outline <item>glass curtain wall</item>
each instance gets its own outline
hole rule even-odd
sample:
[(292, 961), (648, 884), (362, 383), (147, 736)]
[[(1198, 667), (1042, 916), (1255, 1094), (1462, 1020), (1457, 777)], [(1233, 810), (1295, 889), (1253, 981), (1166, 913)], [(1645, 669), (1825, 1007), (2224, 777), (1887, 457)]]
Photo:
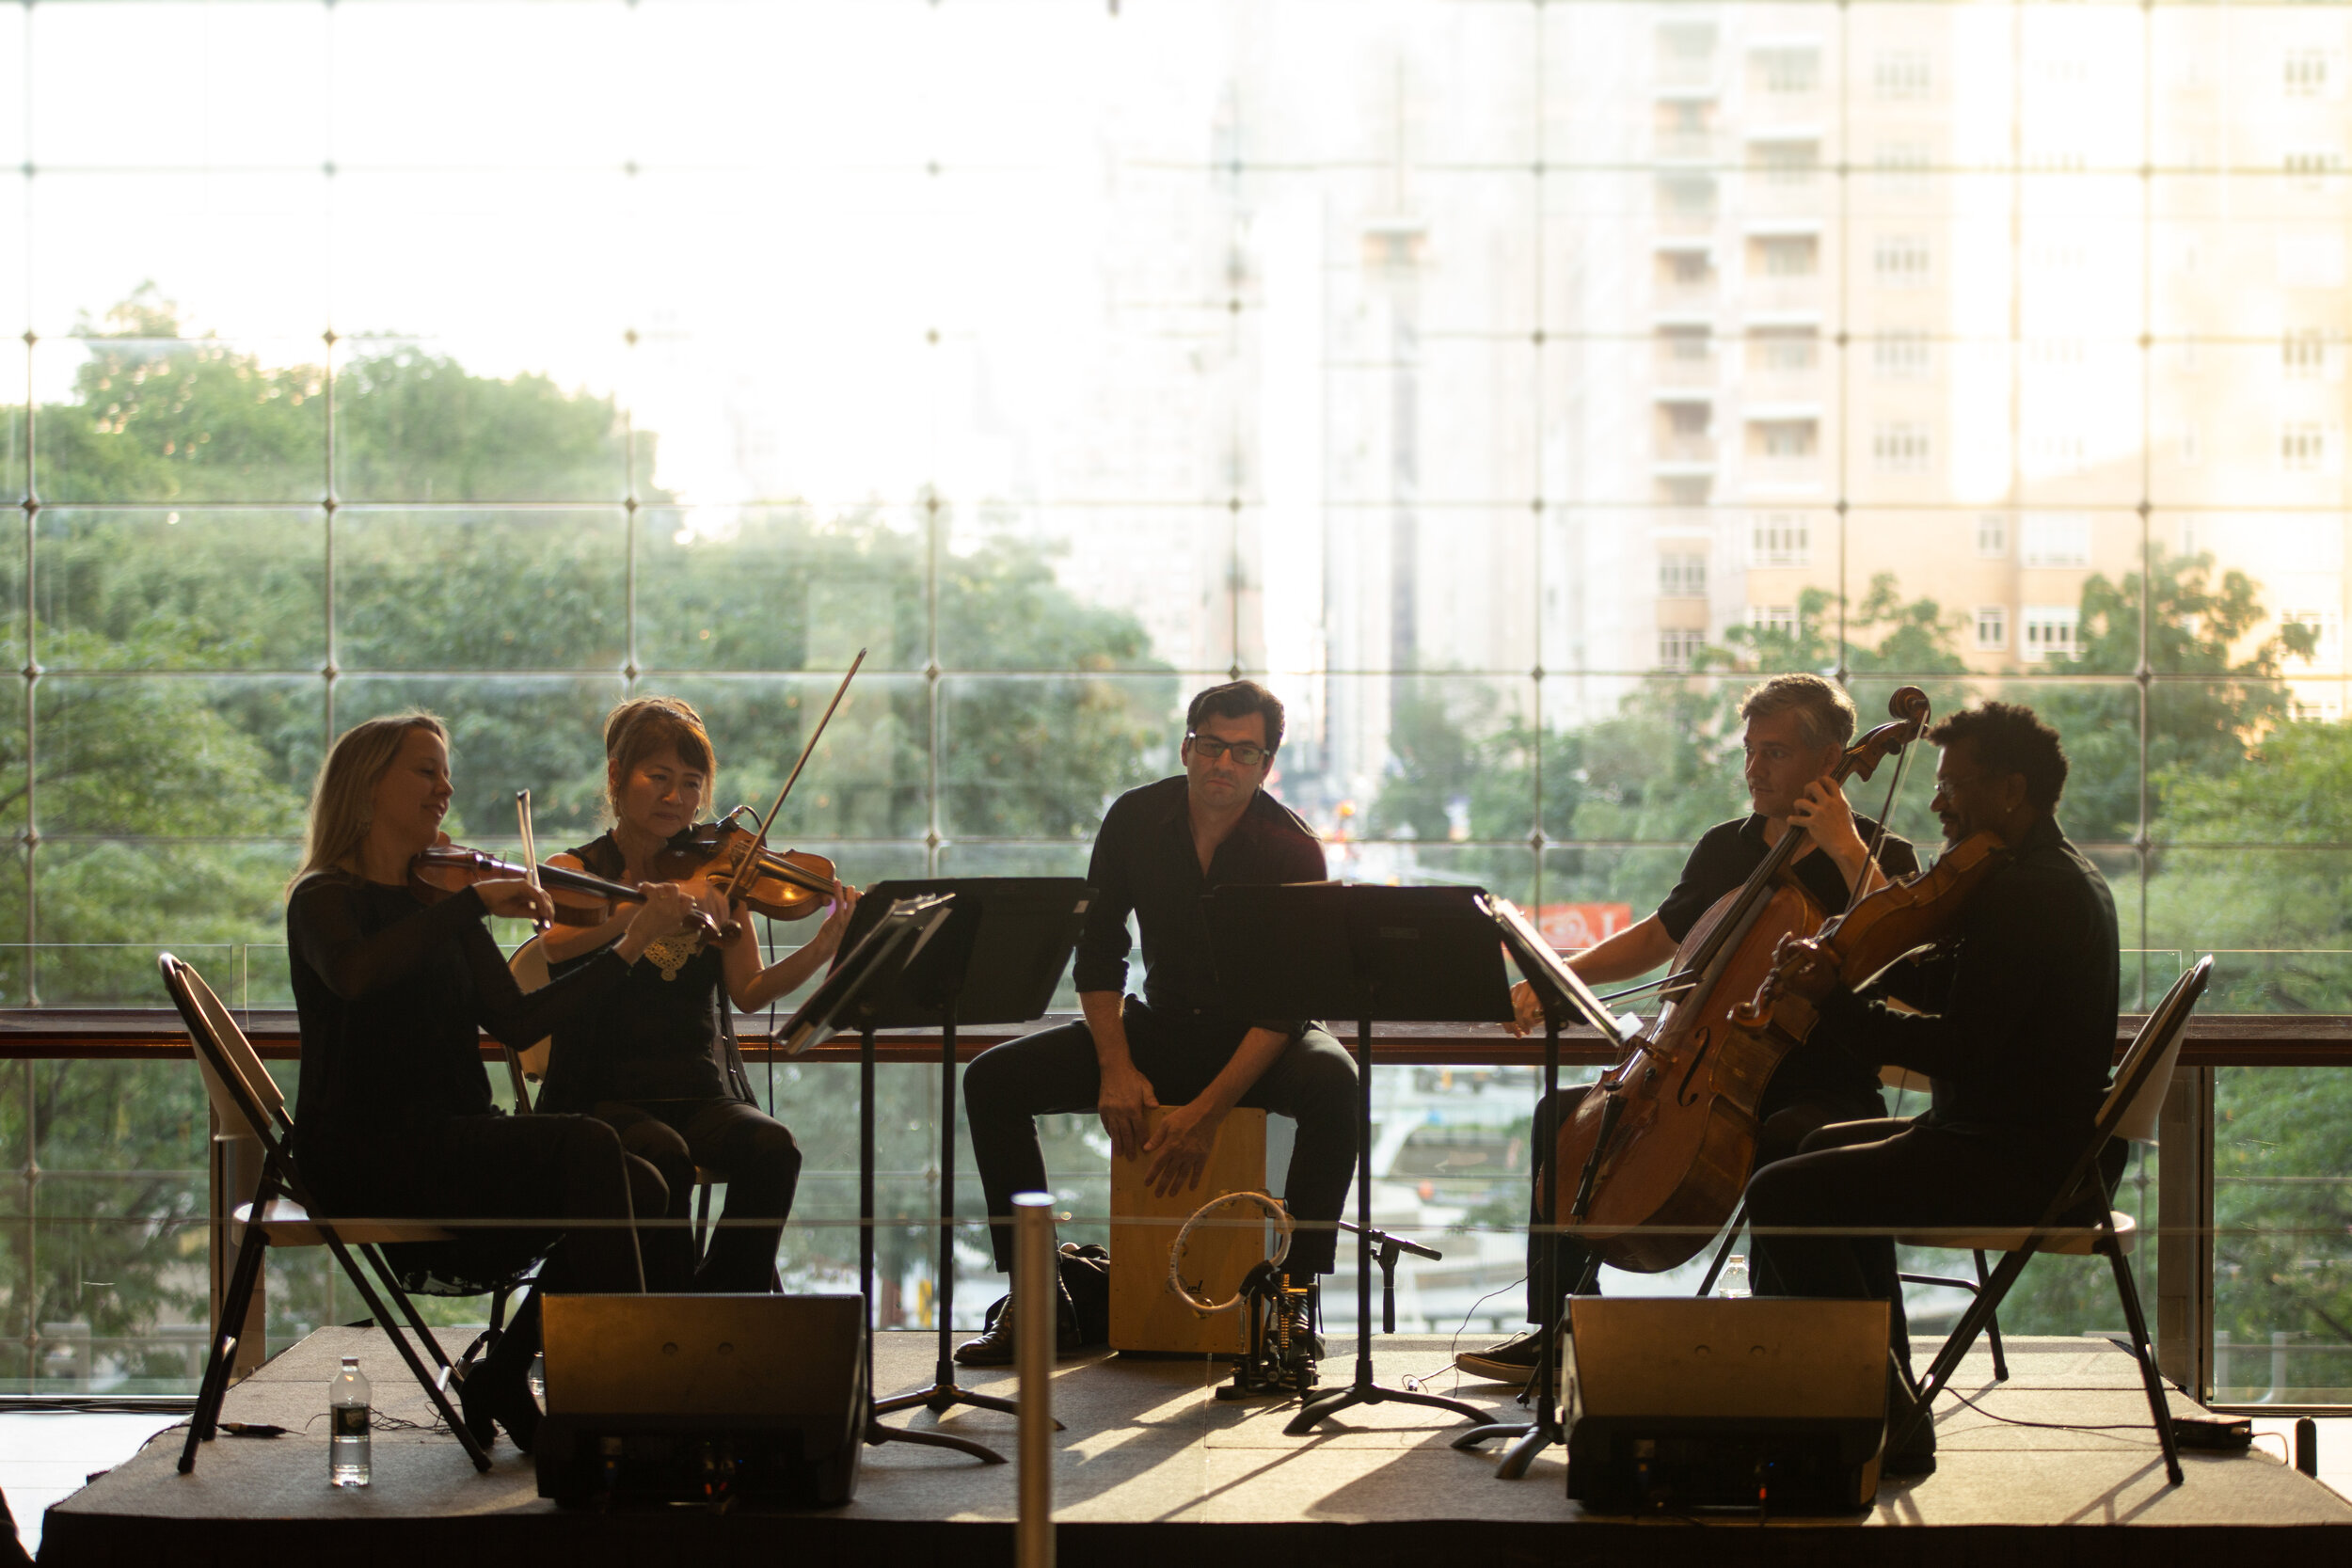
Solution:
[[(711, 720), (723, 804), (769, 799), (852, 655), (868, 661), (778, 830), (863, 884), (890, 876), (1080, 871), (1104, 803), (1171, 768), (1184, 696), (1239, 673), (1263, 677), (1291, 706), (1276, 790), (1326, 832), (1335, 877), (1481, 883), (1532, 906), (1563, 944), (1591, 941), (1653, 909), (1700, 830), (1740, 810), (1735, 703), (1757, 673), (1810, 668), (1843, 679), (1870, 721), (1895, 685), (2031, 703), (2062, 728), (2075, 766), (2061, 819), (2115, 885), (2134, 1006), (2202, 950), (2221, 956), (2216, 1010), (2346, 1011), (2345, 422), (2348, 23), (2341, 7), (1085, 0), (450, 5), (30, 3), (1, 8), (0, 261), (0, 477), (17, 533), (0, 552), (1, 713), (0, 995), (8, 1006), (156, 1006), (155, 948), (213, 957), (241, 1004), (287, 1003), (278, 915), (310, 777), (341, 727), (416, 704), (453, 722), (459, 840), (511, 847), (511, 792), (532, 787), (551, 847), (599, 831), (599, 717), (631, 691), (685, 695)], [(183, 1379), (165, 1330), (201, 1320), (201, 1099), (183, 1069), (25, 1063), (0, 1100), (18, 1198), (3, 1291), (25, 1378)], [(2224, 1095), (2224, 1210), (2311, 1239), (2219, 1268), (2232, 1342), (2344, 1342), (2341, 1141), (2296, 1142), (2326, 1077), (2247, 1072)], [(1381, 1079), (1380, 1212), (1403, 1226), (1507, 1226), (1523, 1218), (1527, 1075), (1395, 1070)], [(1509, 1325), (1517, 1240), (1474, 1228), (1400, 1304), (1408, 1322)], [(814, 1157), (804, 1212), (848, 1213), (847, 1086), (803, 1068), (777, 1086)], [(906, 1075), (894, 1177), (909, 1215), (928, 1207), (922, 1082)], [(2111, 1327), (2105, 1298), (2053, 1262), (2030, 1328)], [(1101, 1212), (1101, 1140), (1073, 1120), (1054, 1145), (1073, 1207)], [(929, 1278), (912, 1235), (884, 1307), (922, 1322)], [(814, 1230), (793, 1266), (825, 1278), (849, 1235)], [(1931, 840), (1920, 768), (1893, 826)], [(333, 1320), (290, 1282), (286, 1325)]]

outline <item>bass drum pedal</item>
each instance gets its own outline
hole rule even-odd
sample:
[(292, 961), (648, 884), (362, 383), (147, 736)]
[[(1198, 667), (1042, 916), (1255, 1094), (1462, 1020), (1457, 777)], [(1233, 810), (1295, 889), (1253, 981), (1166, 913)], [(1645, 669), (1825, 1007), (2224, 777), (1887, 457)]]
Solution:
[[(1248, 1315), (1247, 1348), (1238, 1360), (1231, 1382), (1216, 1389), (1218, 1400), (1301, 1396), (1318, 1386), (1320, 1348), (1316, 1323), (1318, 1298), (1314, 1284), (1293, 1285), (1280, 1267), (1290, 1248), (1294, 1225), (1282, 1203), (1263, 1192), (1239, 1192), (1211, 1199), (1189, 1217), (1169, 1247), (1168, 1288), (1201, 1316), (1239, 1309)], [(1222, 1301), (1209, 1301), (1182, 1276), (1186, 1240), (1197, 1226), (1223, 1205), (1237, 1201), (1254, 1202), (1275, 1227), (1276, 1239), (1269, 1256), (1249, 1270), (1233, 1295)]]

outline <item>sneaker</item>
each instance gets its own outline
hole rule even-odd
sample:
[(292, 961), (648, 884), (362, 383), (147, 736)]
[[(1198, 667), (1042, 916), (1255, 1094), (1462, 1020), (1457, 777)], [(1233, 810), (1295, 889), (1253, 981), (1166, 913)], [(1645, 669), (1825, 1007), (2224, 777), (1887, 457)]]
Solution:
[[(1009, 1366), (1016, 1360), (1016, 1343), (1013, 1314), (1009, 1295), (992, 1305), (981, 1335), (958, 1346), (953, 1354), (954, 1361), (962, 1366), (986, 1367)], [(1056, 1357), (1081, 1354), (1085, 1348), (1080, 1342), (1068, 1310), (1063, 1311), (1057, 1326)]]
[(1509, 1384), (1525, 1384), (1535, 1369), (1542, 1351), (1542, 1330), (1531, 1328), (1484, 1350), (1458, 1353), (1454, 1361), (1456, 1369), (1476, 1377)]

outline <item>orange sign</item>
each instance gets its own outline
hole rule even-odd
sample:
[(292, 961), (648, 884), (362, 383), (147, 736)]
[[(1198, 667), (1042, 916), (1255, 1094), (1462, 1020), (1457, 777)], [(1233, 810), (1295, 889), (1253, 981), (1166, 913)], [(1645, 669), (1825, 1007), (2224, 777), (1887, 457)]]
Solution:
[(1539, 905), (1536, 923), (1543, 935), (1554, 947), (1570, 953), (1590, 947), (1633, 924), (1630, 906), (1624, 903), (1564, 903)]

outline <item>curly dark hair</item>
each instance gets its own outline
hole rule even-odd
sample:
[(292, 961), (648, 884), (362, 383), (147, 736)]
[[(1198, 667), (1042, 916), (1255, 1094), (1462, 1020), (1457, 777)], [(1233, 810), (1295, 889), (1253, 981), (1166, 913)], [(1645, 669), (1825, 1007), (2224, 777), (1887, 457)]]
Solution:
[(1202, 718), (1210, 714), (1231, 719), (1245, 718), (1254, 712), (1263, 716), (1268, 756), (1279, 751), (1284, 736), (1285, 717), (1283, 705), (1273, 692), (1254, 681), (1239, 680), (1203, 689), (1191, 700), (1186, 716), (1186, 732), (1195, 731)]
[(1944, 749), (1962, 739), (1972, 745), (1977, 762), (1991, 775), (2022, 775), (2026, 782), (2028, 802), (2043, 814), (2056, 810), (2069, 772), (2069, 762), (2058, 731), (2042, 720), (2030, 707), (1994, 701), (1951, 714), (1929, 732), (1928, 739)]

